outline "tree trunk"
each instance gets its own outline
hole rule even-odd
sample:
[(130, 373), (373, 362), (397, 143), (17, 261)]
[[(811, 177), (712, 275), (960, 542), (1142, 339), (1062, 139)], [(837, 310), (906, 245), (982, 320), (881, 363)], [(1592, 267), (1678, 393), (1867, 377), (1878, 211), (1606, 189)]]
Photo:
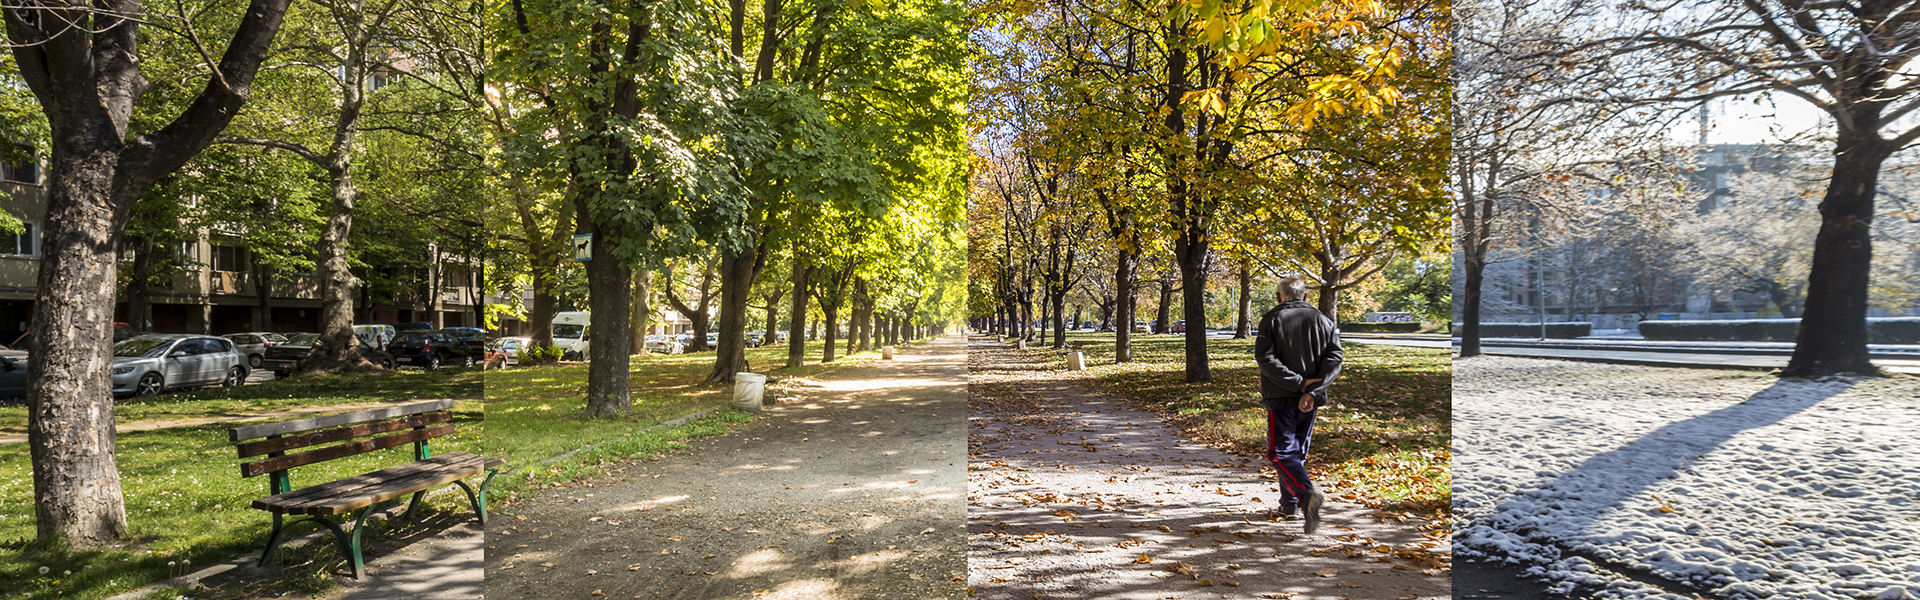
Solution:
[(1243, 264), (1239, 274), (1239, 293), (1235, 333), (1232, 339), (1246, 339), (1250, 337), (1251, 331), (1250, 315), (1251, 307), (1252, 277), (1250, 265)]
[(151, 285), (153, 254), (156, 246), (143, 237), (135, 243), (137, 247), (133, 265), (134, 273), (128, 287), (128, 315), (130, 328), (137, 333), (152, 333)]
[(745, 336), (751, 288), (765, 264), (764, 252), (756, 246), (746, 246), (737, 253), (723, 253), (721, 263), (720, 306), (718, 344), (714, 366), (703, 383), (732, 383), (734, 374), (749, 371), (749, 366), (745, 357)]
[(1052, 348), (1058, 350), (1066, 349), (1065, 331), (1066, 333), (1065, 308), (1066, 294), (1064, 290), (1056, 294), (1052, 294), (1050, 309), (1055, 333)]
[(1316, 308), (1337, 325), (1339, 323), (1337, 301), (1339, 291), (1331, 282), (1338, 281), (1339, 273), (1335, 271), (1327, 274), (1323, 279), (1323, 283), (1318, 295)]
[(1209, 358), (1207, 354), (1205, 291), (1207, 280), (1207, 273), (1205, 269), (1207, 243), (1203, 238), (1197, 243), (1179, 242), (1176, 246), (1186, 246), (1185, 251), (1179, 251), (1182, 275), (1183, 317), (1186, 322), (1184, 334), (1185, 364), (1185, 382), (1196, 383), (1211, 381)]
[(1834, 170), (1826, 194), (1819, 206), (1823, 224), (1816, 237), (1801, 324), (1797, 334), (1794, 353), (1781, 377), (1815, 377), (1845, 373), (1880, 375), (1880, 371), (1869, 359), (1866, 322), (1872, 255), (1871, 228), (1879, 170), (1892, 148), (1869, 129), (1867, 133), (1842, 131), (1835, 147)]
[(158, 122), (150, 113), (138, 136), (127, 135), (135, 101), (149, 89), (136, 52), (140, 23), (124, 16), (138, 13), (137, 3), (107, 2), (86, 6), (67, 4), (18, 4), (4, 9), (17, 74), (35, 96), (48, 120), (50, 141), (42, 249), (30, 327), (37, 353), (27, 365), (28, 437), (34, 487), (36, 533), (41, 544), (91, 548), (120, 541), (128, 530), (116, 457), (110, 349), (118, 273), (117, 252), (135, 204), (162, 176), (175, 171), (209, 145), (245, 103), (255, 75), (279, 28), (290, 0), (251, 0), (219, 61), (221, 81), (211, 82), (169, 122)]
[[(352, 178), (350, 158), (336, 157), (336, 164), (329, 169), (333, 192), (327, 224), (317, 244), (322, 274), (319, 293), (321, 297), (320, 338), (298, 368), (299, 372), (343, 372), (376, 371), (381, 369), (365, 359), (358, 351), (358, 342), (352, 330), (355, 305), (354, 295), (360, 280), (353, 275), (347, 253), (354, 210), (357, 199), (357, 188)], [(429, 289), (429, 304), (438, 297), (437, 290)]]
[(645, 343), (652, 315), (652, 307), (650, 302), (652, 275), (651, 269), (636, 269), (637, 274), (633, 278), (629, 334), (630, 354), (635, 355), (647, 354)]
[[(444, 269), (441, 262), (441, 256), (436, 244), (430, 244), (428, 264), (429, 278), (426, 295), (430, 323), (435, 330), (444, 329), (444, 307), (441, 291), (444, 287)], [(371, 302), (363, 302), (367, 309), (371, 310)]]
[(121, 540), (128, 531), (117, 465), (113, 397), (109, 382), (117, 245), (126, 220), (116, 222), (112, 186), (116, 153), (92, 147), (74, 147), (77, 140), (56, 139), (48, 181), (48, 208), (42, 234), (42, 255), (30, 328), (37, 344), (28, 368), (30, 418), (29, 431), (37, 533), (42, 542), (64, 541), (84, 548)]
[(272, 273), (266, 263), (258, 259), (258, 254), (254, 253), (253, 268), (253, 275), (255, 279), (256, 308), (254, 312), (253, 327), (255, 331), (271, 331), (271, 309)]
[(791, 281), (791, 299), (787, 368), (797, 368), (803, 366), (809, 295), (809, 275), (811, 268), (804, 256), (798, 253), (797, 242)]
[(776, 342), (778, 338), (777, 334), (778, 328), (777, 318), (778, 314), (777, 309), (780, 297), (770, 295), (766, 297), (766, 314), (764, 332), (764, 344), (770, 345)]
[(1135, 297), (1136, 293), (1132, 270), (1132, 254), (1124, 250), (1118, 254), (1115, 274), (1116, 302), (1115, 316), (1116, 334), (1116, 363), (1131, 363), (1131, 344), (1134, 327), (1133, 323), (1136, 304)]
[[(604, 417), (630, 414), (631, 410), (630, 369), (630, 338), (624, 334), (628, 329), (632, 269), (619, 263), (603, 236), (595, 235), (592, 240), (594, 260), (585, 261), (585, 269), (588, 280), (590, 312), (590, 332), (602, 332), (588, 343), (588, 370), (585, 414), (590, 417)], [(576, 200), (580, 233), (597, 233), (583, 198)]]
[(839, 308), (838, 304), (828, 304), (823, 302), (822, 308), (824, 313), (824, 327), (823, 354), (822, 363), (830, 363), (835, 361), (836, 340), (838, 332), (838, 316)]
[(1173, 293), (1171, 283), (1163, 279), (1160, 283), (1160, 300), (1157, 309), (1157, 317), (1151, 332), (1158, 334), (1165, 334), (1170, 332), (1171, 305)]
[(1463, 261), (1464, 279), (1462, 291), (1461, 322), (1458, 334), (1461, 339), (1461, 358), (1475, 357), (1482, 354), (1480, 329), (1485, 265), (1483, 261), (1475, 260), (1469, 255)]

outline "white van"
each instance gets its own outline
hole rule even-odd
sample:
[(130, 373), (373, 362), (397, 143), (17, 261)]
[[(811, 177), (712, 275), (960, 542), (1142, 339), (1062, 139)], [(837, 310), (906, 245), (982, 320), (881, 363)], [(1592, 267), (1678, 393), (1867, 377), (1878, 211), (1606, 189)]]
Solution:
[(355, 335), (365, 343), (376, 347), (384, 351), (387, 346), (395, 337), (396, 331), (392, 325), (353, 325), (352, 329)]
[(561, 350), (563, 360), (581, 360), (588, 354), (590, 335), (588, 328), (590, 321), (590, 312), (557, 312), (553, 321), (553, 341), (555, 346)]

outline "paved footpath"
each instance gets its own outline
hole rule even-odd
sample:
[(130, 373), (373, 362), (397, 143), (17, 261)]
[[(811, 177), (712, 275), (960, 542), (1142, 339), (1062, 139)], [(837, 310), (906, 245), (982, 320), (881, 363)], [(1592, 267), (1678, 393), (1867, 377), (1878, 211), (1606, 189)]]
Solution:
[(606, 598), (689, 599), (918, 599), (966, 597), (962, 457), (965, 451), (966, 349), (962, 339), (950, 337), (900, 351), (895, 360), (836, 371), (821, 381), (799, 381), (750, 426), (730, 434), (690, 442), (692, 449), (643, 462), (611, 466), (607, 482), (544, 489), (501, 511), (486, 535), (487, 599)]
[(1254, 459), (1230, 455), (1188, 439), (1154, 413), (1133, 409), (1122, 399), (1095, 394), (1049, 373), (1057, 367), (1030, 359), (992, 339), (983, 337), (972, 340), (971, 411), (969, 415), (969, 582), (979, 600), (1050, 598), (1126, 599), (1277, 598), (1425, 599), (1451, 596), (1450, 546), (1445, 538), (1424, 534), (1413, 523), (1385, 522), (1364, 506), (1329, 501), (1318, 534), (1303, 535), (1300, 521), (1271, 521), (1266, 511), (1279, 500), (1271, 469)]

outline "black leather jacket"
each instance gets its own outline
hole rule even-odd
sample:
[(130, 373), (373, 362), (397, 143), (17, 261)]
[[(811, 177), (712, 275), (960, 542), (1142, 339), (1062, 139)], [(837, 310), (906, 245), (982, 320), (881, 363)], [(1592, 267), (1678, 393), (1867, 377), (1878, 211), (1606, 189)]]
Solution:
[[(1289, 300), (1261, 316), (1254, 352), (1261, 374), (1261, 395), (1263, 405), (1270, 410), (1285, 407), (1296, 407), (1301, 393), (1314, 394), (1316, 408), (1326, 404), (1328, 387), (1337, 377), (1341, 368), (1343, 355), (1335, 325), (1321, 312), (1301, 300)], [(1317, 378), (1323, 380), (1305, 389), (1301, 386), (1306, 380)]]

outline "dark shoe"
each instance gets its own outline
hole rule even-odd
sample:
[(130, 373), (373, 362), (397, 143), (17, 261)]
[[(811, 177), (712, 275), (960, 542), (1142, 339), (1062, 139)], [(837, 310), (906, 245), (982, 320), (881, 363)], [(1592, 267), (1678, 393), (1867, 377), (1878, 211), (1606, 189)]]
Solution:
[(1311, 491), (1304, 505), (1305, 522), (1303, 531), (1308, 534), (1316, 533), (1320, 520), (1320, 510), (1325, 501), (1325, 497), (1323, 493), (1316, 489)]
[(1291, 520), (1295, 518), (1298, 510), (1298, 504), (1281, 504), (1270, 511), (1272, 518), (1279, 520)]

